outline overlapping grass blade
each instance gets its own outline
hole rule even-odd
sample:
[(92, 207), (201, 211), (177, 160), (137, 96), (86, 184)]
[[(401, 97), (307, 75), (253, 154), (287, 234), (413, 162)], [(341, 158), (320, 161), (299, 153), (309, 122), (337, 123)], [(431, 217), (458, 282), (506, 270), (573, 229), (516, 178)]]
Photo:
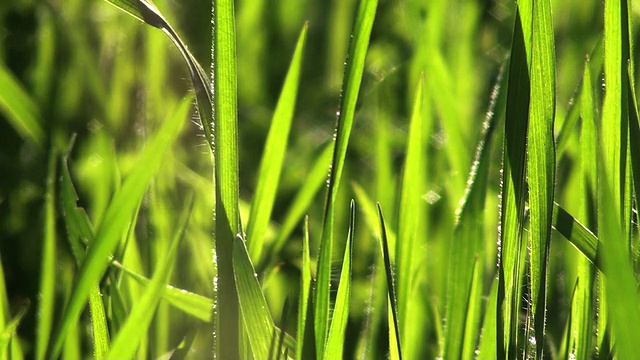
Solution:
[(521, 261), (525, 198), (525, 173), (526, 143), (528, 124), (530, 85), (527, 56), (531, 25), (531, 6), (526, 2), (518, 2), (511, 51), (505, 115), (505, 129), (502, 166), (499, 247), (499, 280), (497, 294), (498, 303), (497, 316), (498, 334), (497, 340), (497, 358), (511, 358), (517, 342), (518, 317), (521, 283), (520, 273), (524, 265)]
[(352, 256), (353, 242), (355, 234), (355, 203), (352, 199), (350, 209), (349, 230), (344, 252), (340, 277), (334, 310), (326, 343), (326, 348), (324, 352), (324, 359), (338, 359), (343, 357), (343, 350), (346, 340), (345, 335), (347, 323), (349, 316), (351, 289)]
[[(29, 309), (29, 301), (23, 303), (20, 308), (16, 315), (5, 325), (0, 333), (0, 356), (4, 357), (4, 355), (9, 349), (10, 344), (15, 343), (17, 339), (15, 337), (17, 329), (25, 315), (26, 315)], [(16, 356), (12, 353), (10, 359), (14, 358)], [(11, 347), (11, 351), (14, 349)]]
[(57, 158), (56, 151), (50, 150), (44, 207), (44, 219), (45, 217), (43, 244), (42, 249), (42, 263), (40, 283), (40, 291), (41, 295), (38, 306), (38, 323), (36, 345), (36, 359), (41, 360), (45, 357), (53, 321), (55, 301), (56, 267), (56, 200), (55, 185)]
[(532, 321), (534, 329), (536, 358), (542, 358), (546, 320), (547, 277), (552, 226), (555, 178), (555, 153), (554, 130), (555, 108), (555, 51), (553, 27), (551, 17), (551, 5), (549, 0), (537, 0), (533, 5), (532, 45), (530, 71), (531, 80), (530, 113), (527, 145), (528, 153), (527, 168), (529, 187), (530, 227), (529, 237), (530, 257), (530, 296)]
[(443, 358), (473, 358), (476, 347), (480, 323), (480, 298), (471, 295), (478, 292), (482, 293), (481, 282), (472, 280), (483, 274), (484, 254), (484, 216), (490, 161), (491, 147), (498, 120), (495, 108), (500, 92), (500, 87), (503, 75), (501, 71), (496, 82), (485, 120), (482, 137), (476, 149), (474, 164), (470, 172), (466, 192), (460, 207), (457, 211), (458, 216), (455, 227), (453, 241), (450, 247), (447, 288), (447, 304), (445, 318), (448, 324), (445, 328), (443, 352)]
[(306, 23), (300, 34), (292, 60), (273, 117), (265, 145), (258, 175), (258, 182), (252, 203), (249, 220), (247, 226), (247, 241), (250, 254), (255, 263), (259, 263), (264, 243), (264, 237), (271, 215), (287, 146), (288, 137), (293, 117), (298, 90), (298, 86), (302, 62), (302, 55), (308, 26)]
[(380, 228), (380, 239), (386, 277), (388, 296), (388, 301), (391, 312), (390, 316), (392, 321), (390, 325), (389, 334), (390, 358), (395, 359), (402, 360), (402, 350), (398, 315), (393, 273), (392, 272), (391, 258), (389, 248), (388, 236), (381, 205), (378, 203), (377, 207), (378, 211), (379, 224)]
[(409, 341), (409, 334), (419, 331), (419, 327), (415, 322), (408, 320), (413, 318), (412, 311), (412, 288), (414, 290), (416, 265), (422, 260), (422, 252), (416, 251), (419, 221), (423, 219), (422, 196), (424, 192), (424, 175), (422, 169), (426, 167), (423, 155), (422, 140), (423, 128), (423, 87), (424, 81), (422, 77), (417, 85), (409, 130), (400, 195), (398, 217), (398, 240), (396, 244), (396, 261), (397, 271), (396, 275), (398, 309), (398, 320), (400, 328), (400, 339), (404, 350), (416, 346)]
[(378, 2), (377, 0), (361, 0), (358, 7), (351, 40), (348, 52), (340, 106), (335, 137), (335, 144), (329, 180), (329, 186), (325, 208), (322, 236), (318, 263), (317, 280), (315, 289), (315, 322), (316, 348), (318, 352), (318, 358), (324, 358), (323, 353), (329, 325), (329, 309), (330, 305), (329, 296), (331, 268), (331, 257), (333, 249), (334, 214), (335, 204), (344, 166), (347, 148), (355, 114), (355, 110), (363, 73), (365, 60)]
[(0, 93), (0, 109), (4, 114), (9, 122), (20, 135), (42, 148), (45, 142), (45, 134), (42, 126), (38, 107), (34, 101), (19, 82), (10, 72), (4, 64), (0, 63)]
[(297, 335), (296, 358), (298, 360), (302, 360), (304, 352), (304, 347), (306, 344), (305, 334), (309, 301), (309, 294), (311, 287), (311, 277), (309, 241), (309, 231), (308, 216), (304, 222), (304, 234), (302, 248), (302, 258), (301, 271), (300, 290), (297, 326)]
[(172, 115), (168, 117), (156, 135), (144, 149), (138, 161), (138, 165), (128, 177), (120, 190), (116, 193), (109, 206), (104, 219), (97, 231), (94, 240), (90, 245), (78, 274), (72, 293), (52, 342), (51, 357), (58, 357), (66, 336), (71, 327), (75, 325), (83, 309), (91, 288), (103, 275), (109, 263), (109, 255), (114, 251), (122, 236), (129, 227), (144, 193), (155, 172), (161, 164), (164, 154), (178, 136), (190, 107), (190, 99), (186, 97)]
[(269, 359), (270, 345), (272, 341), (272, 336), (276, 335), (276, 328), (274, 323), (259, 282), (256, 276), (254, 267), (251, 262), (243, 239), (239, 236), (235, 239), (233, 254), (233, 267), (237, 289), (239, 304), (242, 316), (242, 320), (250, 345), (253, 356), (257, 359)]
[(156, 269), (150, 283), (139, 300), (134, 305), (125, 323), (118, 333), (109, 352), (109, 358), (118, 359), (133, 358), (138, 347), (141, 338), (147, 331), (170, 278), (175, 261), (177, 251), (180, 243), (184, 236), (185, 230), (190, 218), (191, 212), (193, 208), (193, 196), (190, 196), (187, 201), (187, 205), (181, 215), (177, 223), (176, 230), (164, 260), (159, 265)]

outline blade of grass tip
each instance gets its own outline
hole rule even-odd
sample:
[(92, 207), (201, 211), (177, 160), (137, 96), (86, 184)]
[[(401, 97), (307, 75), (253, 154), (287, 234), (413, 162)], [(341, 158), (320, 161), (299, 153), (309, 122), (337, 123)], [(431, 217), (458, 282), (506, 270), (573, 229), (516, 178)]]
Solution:
[(347, 55), (345, 74), (335, 136), (335, 146), (331, 163), (329, 180), (318, 263), (318, 272), (314, 299), (315, 311), (315, 321), (316, 349), (318, 353), (318, 358), (324, 358), (323, 353), (329, 325), (329, 296), (331, 272), (331, 257), (333, 249), (334, 229), (334, 211), (351, 131), (355, 115), (355, 110), (363, 74), (365, 60), (378, 2), (377, 0), (360, 0), (357, 10), (355, 21)]
[[(389, 343), (391, 358), (402, 360), (402, 350), (399, 324), (396, 297), (396, 293), (394, 283), (394, 277), (392, 272), (391, 257), (390, 255), (387, 228), (385, 224), (383, 212), (380, 204), (378, 203), (377, 205), (380, 228), (380, 235), (382, 252), (386, 276), (388, 295), (388, 302), (391, 309), (392, 321), (393, 326), (390, 330), (390, 345)], [(391, 348), (395, 345), (395, 349)]]
[(177, 223), (176, 231), (172, 239), (164, 259), (156, 269), (149, 285), (145, 290), (141, 298), (136, 301), (126, 321), (120, 330), (112, 345), (108, 358), (113, 359), (128, 359), (133, 358), (138, 347), (141, 337), (147, 332), (167, 284), (168, 283), (174, 266), (179, 245), (184, 236), (185, 232), (193, 207), (193, 197), (191, 194), (187, 200), (187, 205), (184, 209)]
[(250, 254), (255, 263), (259, 263), (264, 242), (264, 237), (271, 215), (280, 177), (295, 107), (301, 68), (303, 50), (307, 32), (308, 24), (305, 24), (299, 36), (294, 54), (277, 104), (264, 148), (258, 175), (258, 182), (252, 203), (247, 228), (247, 238)]
[[(234, 0), (213, 1), (212, 10), (213, 21), (212, 48), (213, 109), (215, 132), (215, 190), (216, 194), (215, 215), (215, 241), (216, 263), (218, 274), (216, 278), (216, 300), (215, 351), (220, 359), (231, 359), (239, 357), (239, 318), (238, 297), (236, 290), (233, 261), (236, 235), (243, 234), (239, 210), (238, 137), (237, 114), (237, 74), (234, 5)], [(264, 358), (267, 354), (253, 352), (255, 357)]]
[(55, 358), (59, 355), (67, 333), (72, 326), (76, 324), (83, 309), (91, 288), (102, 277), (110, 262), (109, 254), (113, 252), (118, 244), (122, 235), (129, 227), (130, 223), (146, 189), (154, 174), (161, 164), (164, 154), (174, 142), (180, 133), (188, 113), (191, 103), (191, 98), (185, 98), (173, 113), (164, 123), (155, 136), (145, 148), (142, 153), (135, 168), (125, 181), (122, 187), (114, 196), (108, 208), (103, 221), (96, 232), (95, 239), (90, 245), (85, 258), (79, 271), (75, 285), (52, 343), (51, 357)]
[[(475, 159), (469, 175), (468, 186), (460, 207), (457, 211), (457, 219), (454, 231), (454, 243), (450, 246), (447, 291), (445, 335), (442, 358), (473, 358), (478, 336), (480, 318), (479, 307), (481, 298), (470, 296), (475, 292), (482, 292), (482, 283), (473, 281), (475, 276), (481, 276), (484, 265), (484, 216), (489, 170), (491, 159), (491, 146), (498, 119), (494, 111), (499, 96), (504, 70), (503, 66), (496, 80), (483, 128), (483, 135), (476, 149)], [(467, 322), (471, 322), (470, 326), (466, 326)]]
[(25, 303), (21, 304), (20, 308), (17, 314), (5, 325), (0, 334), (0, 356), (6, 353), (9, 349), (10, 344), (15, 343), (17, 330), (22, 320), (27, 313), (29, 309), (30, 305), (28, 300), (26, 300)]
[(41, 265), (40, 292), (41, 295), (38, 304), (38, 318), (36, 348), (36, 359), (40, 360), (44, 359), (46, 352), (53, 322), (55, 301), (56, 279), (56, 202), (55, 185), (57, 158), (57, 152), (51, 148), (49, 156), (44, 209), (45, 219), (43, 249)]
[(535, 338), (527, 336), (527, 339), (535, 339), (535, 350), (536, 358), (541, 358), (543, 353), (547, 296), (547, 275), (549, 263), (549, 250), (551, 238), (554, 196), (556, 156), (554, 136), (555, 102), (555, 51), (553, 27), (551, 16), (551, 5), (549, 0), (536, 0), (533, 5), (532, 46), (530, 71), (531, 81), (530, 115), (527, 145), (528, 151), (527, 170), (529, 185), (530, 227), (529, 235), (530, 253), (530, 302)]
[(245, 332), (248, 338), (253, 356), (257, 359), (269, 359), (269, 352), (272, 335), (275, 335), (276, 329), (263, 292), (248, 254), (244, 241), (239, 234), (234, 242), (233, 257), (233, 267), (240, 309)]
[(307, 311), (309, 299), (309, 294), (311, 283), (311, 268), (309, 244), (309, 221), (308, 217), (305, 217), (304, 226), (304, 234), (302, 248), (302, 261), (301, 270), (300, 291), (298, 309), (297, 336), (296, 359), (301, 360), (303, 357), (303, 351), (305, 344), (305, 328), (307, 320)]
[(326, 348), (324, 352), (324, 359), (338, 359), (343, 357), (343, 351), (345, 340), (346, 327), (349, 315), (350, 300), (351, 292), (352, 253), (355, 228), (355, 203), (352, 199), (350, 206), (349, 230), (347, 240), (345, 247), (340, 278), (333, 315), (330, 324), (330, 328), (326, 343)]
[(10, 72), (4, 64), (0, 63), (0, 93), (0, 110), (19, 135), (32, 142), (41, 148), (44, 146), (45, 138), (45, 133), (42, 127), (38, 107), (34, 101), (19, 82)]
[(518, 319), (520, 280), (519, 275), (524, 264), (520, 262), (522, 245), (525, 197), (525, 162), (530, 90), (527, 55), (528, 43), (531, 26), (531, 12), (523, 7), (530, 4), (524, 1), (518, 3), (514, 27), (514, 33), (511, 49), (506, 105), (502, 168), (499, 236), (498, 243), (498, 262), (499, 272), (497, 322), (498, 327), (497, 348), (498, 359), (509, 358), (516, 355), (510, 354), (517, 344)]
[(398, 240), (396, 244), (396, 261), (397, 271), (396, 275), (398, 311), (398, 320), (400, 327), (402, 346), (408, 353), (409, 358), (413, 357), (411, 349), (418, 345), (417, 341), (412, 341), (412, 334), (420, 333), (414, 321), (409, 321), (412, 317), (412, 295), (411, 291), (414, 287), (416, 266), (425, 256), (421, 251), (417, 251), (417, 234), (419, 221), (423, 219), (422, 195), (424, 192), (423, 173), (422, 169), (426, 166), (422, 146), (424, 104), (423, 93), (424, 75), (421, 76), (417, 86), (409, 128), (408, 138), (401, 186), (398, 216)]

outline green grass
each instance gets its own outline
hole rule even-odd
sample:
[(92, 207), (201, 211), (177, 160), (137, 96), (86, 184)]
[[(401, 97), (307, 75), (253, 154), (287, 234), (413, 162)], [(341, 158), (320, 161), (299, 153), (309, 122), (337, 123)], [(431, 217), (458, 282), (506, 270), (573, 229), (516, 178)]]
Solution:
[(0, 6), (0, 359), (94, 358), (99, 359), (217, 358), (222, 359), (513, 359), (632, 359), (640, 356), (635, 344), (640, 324), (640, 241), (637, 212), (640, 165), (640, 126), (635, 49), (638, 13), (631, 1), (582, 1), (368, 0), (199, 1), (131, 0), (83, 1), (17, 0)]

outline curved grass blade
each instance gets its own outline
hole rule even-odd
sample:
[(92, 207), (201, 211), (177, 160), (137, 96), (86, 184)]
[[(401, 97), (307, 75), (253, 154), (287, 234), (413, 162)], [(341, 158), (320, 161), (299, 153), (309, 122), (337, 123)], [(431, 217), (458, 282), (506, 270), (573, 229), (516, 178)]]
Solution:
[(140, 299), (136, 301), (125, 323), (118, 333), (113, 343), (109, 354), (109, 358), (116, 359), (122, 359), (133, 358), (138, 347), (141, 338), (146, 333), (167, 285), (169, 281), (176, 258), (176, 254), (180, 243), (183, 238), (193, 207), (193, 196), (189, 196), (187, 204), (177, 223), (177, 228), (165, 257), (164, 261), (161, 262), (155, 271), (150, 283)]
[(361, 0), (358, 7), (352, 36), (347, 55), (347, 59), (335, 139), (335, 145), (329, 180), (329, 187), (326, 201), (318, 265), (318, 271), (315, 295), (315, 322), (316, 348), (318, 352), (318, 358), (324, 358), (323, 353), (329, 326), (329, 297), (331, 270), (331, 257), (333, 249), (334, 232), (334, 209), (344, 165), (350, 135), (355, 115), (355, 110), (363, 74), (365, 60), (378, 2), (377, 0)]
[(405, 160), (400, 194), (398, 218), (398, 236), (396, 244), (396, 272), (398, 317), (402, 346), (405, 350), (416, 347), (409, 340), (409, 334), (419, 332), (421, 328), (412, 320), (412, 288), (414, 290), (416, 265), (421, 261), (424, 253), (417, 251), (417, 234), (419, 221), (424, 219), (422, 205), (423, 201), (421, 197), (424, 192), (423, 175), (422, 169), (426, 167), (422, 146), (424, 103), (423, 92), (424, 76), (422, 75), (417, 85), (409, 129)]
[(483, 129), (483, 135), (476, 149), (474, 164), (470, 171), (467, 190), (460, 207), (456, 212), (458, 216), (454, 230), (453, 243), (450, 247), (447, 287), (447, 305), (445, 317), (447, 324), (444, 337), (443, 358), (473, 358), (480, 324), (479, 301), (481, 297), (472, 297), (471, 294), (482, 290), (481, 282), (472, 281), (482, 273), (484, 253), (484, 215), (489, 171), (492, 140), (497, 126), (498, 118), (494, 111), (499, 96), (503, 73), (502, 68), (493, 90)]
[(45, 141), (45, 134), (42, 126), (38, 107), (35, 102), (24, 89), (17, 79), (16, 80), (9, 70), (4, 64), (0, 63), (0, 93), (0, 110), (5, 114), (6, 118), (14, 128), (22, 137), (27, 139), (42, 148)]
[(239, 234), (234, 242), (233, 257), (233, 267), (237, 289), (239, 303), (242, 316), (242, 322), (251, 347), (251, 352), (256, 359), (269, 359), (270, 345), (272, 341), (272, 335), (276, 335), (276, 328), (274, 323), (259, 282), (256, 276), (254, 268), (250, 260), (244, 241)]
[(247, 229), (247, 239), (250, 254), (255, 263), (260, 263), (261, 252), (264, 245), (264, 237), (271, 215), (281, 172), (296, 101), (302, 61), (303, 50), (307, 32), (308, 24), (305, 24), (299, 36), (295, 51), (273, 117), (265, 145), (258, 175), (258, 182), (252, 204)]
[(556, 158), (554, 135), (555, 103), (555, 53), (554, 36), (551, 15), (551, 5), (549, 0), (537, 0), (533, 2), (532, 45), (530, 70), (531, 84), (529, 125), (527, 143), (527, 170), (529, 185), (530, 229), (529, 235), (530, 257), (530, 302), (533, 327), (535, 338), (535, 350), (536, 358), (542, 358), (546, 320), (547, 284), (547, 275), (549, 263), (549, 250), (551, 238), (554, 196)]
[(109, 265), (109, 255), (114, 251), (120, 240), (123, 233), (128, 229), (146, 189), (154, 174), (161, 164), (164, 154), (178, 136), (187, 116), (191, 99), (185, 98), (172, 115), (164, 123), (156, 135), (144, 149), (138, 161), (138, 165), (127, 178), (122, 187), (115, 195), (108, 208), (103, 221), (96, 232), (95, 239), (91, 243), (78, 274), (73, 290), (59, 326), (55, 334), (51, 351), (51, 357), (55, 358), (59, 355), (66, 336), (71, 327), (77, 323), (93, 284), (97, 284)]
[[(388, 302), (391, 310), (393, 329), (390, 329), (390, 338), (389, 342), (391, 358), (394, 359), (402, 360), (402, 350), (396, 298), (396, 293), (395, 289), (391, 263), (391, 258), (389, 250), (388, 234), (381, 206), (378, 202), (377, 206), (380, 229), (380, 235), (382, 252), (386, 276), (388, 295)], [(398, 352), (394, 356), (394, 350)], [(396, 349), (392, 349), (392, 348), (395, 344)]]
[(311, 286), (311, 268), (309, 244), (309, 225), (308, 217), (306, 217), (304, 223), (304, 233), (302, 253), (301, 278), (300, 285), (300, 291), (298, 311), (296, 359), (299, 360), (303, 359), (304, 349), (306, 343), (305, 334), (307, 319), (307, 314), (309, 302), (309, 294)]
[(42, 247), (43, 254), (42, 259), (40, 285), (40, 298), (38, 304), (38, 319), (36, 345), (36, 359), (40, 360), (45, 358), (47, 348), (53, 321), (55, 303), (56, 263), (56, 200), (55, 185), (57, 158), (56, 150), (50, 150), (46, 184), (46, 188), (44, 210), (45, 218), (44, 231), (44, 239)]
[(16, 335), (17, 329), (25, 315), (27, 314), (29, 307), (29, 302), (27, 301), (26, 303), (21, 305), (20, 309), (16, 315), (6, 324), (0, 333), (0, 356), (3, 356), (9, 349), (10, 343), (14, 343), (16, 339), (14, 336)]
[(525, 196), (525, 174), (526, 142), (528, 125), (530, 88), (528, 66), (528, 54), (531, 24), (530, 4), (525, 1), (518, 3), (514, 27), (514, 32), (511, 49), (505, 118), (501, 191), (500, 219), (498, 247), (499, 280), (497, 294), (498, 303), (497, 316), (498, 333), (497, 338), (497, 358), (513, 358), (517, 342), (518, 319), (517, 312), (519, 308), (521, 283), (520, 273), (525, 264), (521, 262), (522, 254)]
[(351, 290), (352, 254), (354, 234), (355, 234), (355, 203), (352, 199), (350, 206), (350, 211), (349, 230), (342, 263), (342, 267), (334, 311), (331, 321), (324, 354), (324, 359), (338, 359), (343, 357), (343, 350), (346, 339), (345, 337), (346, 329), (349, 313)]

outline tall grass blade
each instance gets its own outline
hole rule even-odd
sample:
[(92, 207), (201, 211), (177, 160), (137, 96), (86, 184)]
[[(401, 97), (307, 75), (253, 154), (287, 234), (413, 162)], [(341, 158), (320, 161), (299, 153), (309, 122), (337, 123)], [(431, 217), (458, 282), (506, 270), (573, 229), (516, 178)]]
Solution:
[(114, 251), (122, 236), (129, 227), (144, 193), (155, 172), (159, 168), (165, 153), (178, 136), (190, 107), (190, 99), (186, 98), (175, 111), (173, 115), (168, 117), (156, 135), (144, 149), (138, 161), (137, 166), (127, 178), (122, 187), (115, 195), (108, 208), (103, 221), (96, 232), (95, 239), (90, 245), (76, 279), (74, 287), (60, 323), (52, 341), (51, 356), (55, 358), (59, 355), (66, 336), (71, 327), (77, 323), (93, 284), (97, 284), (109, 264), (109, 254)]
[(542, 358), (546, 320), (547, 284), (550, 242), (551, 238), (555, 179), (555, 153), (554, 130), (555, 106), (555, 51), (553, 27), (551, 17), (551, 5), (549, 0), (536, 0), (533, 4), (532, 45), (530, 70), (531, 82), (530, 115), (527, 145), (528, 151), (527, 169), (529, 186), (530, 226), (529, 238), (530, 254), (530, 296), (532, 321), (534, 329), (536, 358)]
[(518, 316), (521, 282), (520, 274), (524, 265), (521, 261), (522, 240), (524, 221), (524, 212), (526, 188), (525, 183), (525, 172), (526, 144), (529, 110), (530, 82), (528, 70), (527, 50), (531, 26), (531, 6), (526, 2), (518, 2), (511, 51), (506, 105), (502, 168), (499, 238), (498, 242), (499, 256), (498, 262), (499, 270), (497, 322), (498, 329), (497, 354), (499, 359), (515, 357), (515, 349), (517, 345)]
[(41, 148), (45, 146), (45, 133), (42, 126), (38, 107), (34, 101), (19, 82), (10, 72), (4, 64), (0, 63), (0, 95), (0, 110), (18, 133)]
[(474, 162), (469, 175), (466, 192), (460, 207), (457, 211), (457, 219), (454, 231), (453, 242), (450, 247), (448, 269), (447, 291), (446, 324), (444, 336), (443, 358), (473, 358), (480, 326), (479, 297), (471, 297), (472, 294), (482, 290), (481, 283), (473, 280), (476, 276), (480, 276), (484, 267), (484, 215), (490, 163), (491, 148), (498, 120), (495, 108), (500, 92), (500, 85), (503, 77), (501, 71), (495, 84), (484, 124), (482, 137), (477, 147)]
[(422, 169), (426, 166), (422, 148), (423, 120), (424, 113), (423, 108), (424, 104), (423, 93), (424, 80), (422, 76), (417, 85), (409, 129), (405, 160), (401, 186), (398, 217), (398, 240), (396, 244), (396, 264), (397, 268), (396, 279), (397, 284), (398, 318), (403, 349), (416, 348), (409, 340), (409, 334), (420, 330), (412, 320), (412, 306), (414, 306), (412, 288), (414, 290), (416, 265), (423, 259), (423, 253), (417, 250), (418, 225), (423, 213), (422, 208), (424, 188), (424, 177)]
[(353, 32), (348, 51), (340, 105), (335, 136), (335, 144), (329, 179), (329, 187), (326, 201), (318, 265), (318, 271), (315, 292), (315, 320), (316, 348), (318, 352), (318, 358), (324, 358), (323, 353), (326, 346), (325, 342), (329, 328), (329, 297), (331, 270), (331, 256), (333, 251), (334, 229), (334, 218), (335, 204), (344, 166), (347, 148), (355, 114), (355, 110), (364, 70), (364, 64), (377, 8), (378, 0), (361, 0), (357, 9)]
[(377, 208), (380, 227), (380, 235), (382, 252), (386, 277), (388, 294), (388, 301), (391, 312), (392, 324), (392, 329), (388, 330), (390, 331), (389, 349), (392, 359), (397, 358), (398, 360), (402, 360), (402, 350), (396, 297), (396, 293), (394, 283), (394, 277), (392, 271), (391, 259), (387, 231), (381, 206), (378, 202)]
[(273, 207), (283, 163), (295, 107), (302, 61), (302, 55), (308, 26), (306, 23), (299, 36), (295, 51), (273, 117), (265, 145), (258, 175), (258, 182), (252, 204), (247, 229), (247, 241), (250, 254), (255, 263), (259, 263), (264, 245), (264, 238)]
[(301, 272), (300, 291), (298, 311), (297, 330), (297, 336), (296, 359), (301, 360), (303, 357), (303, 352), (306, 341), (305, 336), (305, 328), (307, 321), (307, 314), (309, 302), (309, 294), (311, 287), (311, 275), (309, 241), (309, 231), (308, 216), (304, 222), (304, 234), (302, 248), (302, 259)]
[(349, 230), (344, 252), (341, 271), (340, 278), (335, 305), (326, 344), (326, 348), (324, 352), (325, 359), (338, 359), (343, 357), (343, 351), (346, 339), (345, 336), (347, 323), (349, 316), (351, 289), (352, 256), (353, 244), (355, 233), (355, 203), (352, 199), (350, 209)]
[(234, 0), (219, 0), (212, 3), (213, 28), (212, 39), (212, 78), (213, 108), (215, 132), (215, 190), (216, 194), (215, 217), (215, 258), (218, 274), (215, 280), (216, 298), (215, 353), (221, 359), (238, 358), (240, 349), (239, 336), (239, 313), (233, 264), (234, 240), (238, 234), (243, 234), (239, 210), (238, 130), (237, 117), (237, 75)]
[(193, 207), (193, 196), (189, 196), (186, 206), (177, 222), (176, 230), (168, 249), (165, 257), (156, 269), (149, 285), (145, 290), (142, 296), (134, 305), (125, 323), (118, 333), (113, 343), (108, 356), (111, 359), (118, 359), (133, 358), (139, 346), (140, 341), (143, 335), (147, 332), (162, 296), (169, 281), (176, 258), (179, 244), (184, 237), (185, 231), (190, 218)]
[(56, 151), (52, 149), (50, 151), (46, 184), (46, 189), (44, 207), (45, 222), (44, 227), (44, 234), (40, 284), (40, 291), (41, 295), (38, 308), (38, 323), (36, 343), (36, 359), (41, 360), (45, 358), (45, 356), (52, 326), (55, 307), (56, 271), (56, 202), (55, 183), (56, 175), (57, 155)]

